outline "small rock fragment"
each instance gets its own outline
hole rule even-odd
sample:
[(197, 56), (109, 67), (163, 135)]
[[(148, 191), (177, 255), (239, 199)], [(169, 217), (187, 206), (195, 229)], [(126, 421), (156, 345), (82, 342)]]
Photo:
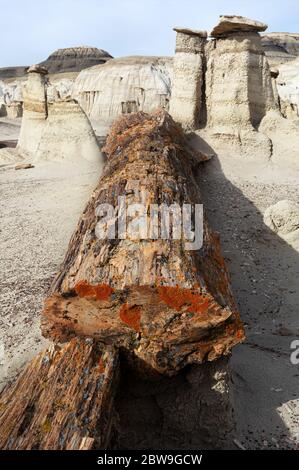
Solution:
[(29, 163), (21, 163), (23, 164), (18, 164), (15, 166), (15, 170), (20, 170), (34, 168), (34, 165), (33, 165)]

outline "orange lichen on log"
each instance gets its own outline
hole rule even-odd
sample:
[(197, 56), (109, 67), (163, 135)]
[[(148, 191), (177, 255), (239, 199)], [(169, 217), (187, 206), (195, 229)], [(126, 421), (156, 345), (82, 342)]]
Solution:
[(182, 288), (175, 286), (158, 286), (158, 293), (161, 300), (167, 305), (175, 310), (180, 311), (184, 305), (189, 307), (185, 310), (194, 313), (204, 313), (207, 309), (211, 303), (208, 297), (202, 294), (196, 293), (190, 289)]
[(112, 288), (107, 284), (102, 284), (92, 285), (88, 283), (89, 282), (82, 280), (84, 281), (79, 281), (75, 286), (75, 291), (79, 297), (94, 298), (92, 299), (101, 300), (109, 300), (110, 297), (113, 292), (113, 288)]
[(133, 305), (135, 306), (130, 306), (130, 305), (126, 303), (121, 306), (119, 313), (120, 319), (136, 331), (140, 331), (140, 327), (141, 309), (139, 306)]

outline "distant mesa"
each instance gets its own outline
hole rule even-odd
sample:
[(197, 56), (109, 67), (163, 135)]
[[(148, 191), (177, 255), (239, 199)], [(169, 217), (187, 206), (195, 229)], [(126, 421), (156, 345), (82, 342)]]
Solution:
[[(94, 47), (84, 46), (65, 48), (59, 49), (50, 54), (49, 57), (38, 65), (45, 67), (50, 74), (69, 72), (79, 72), (84, 69), (99, 64), (104, 64), (107, 60), (112, 59), (112, 56), (104, 50)], [(29, 66), (16, 66), (14, 67), (8, 67), (0, 68), (0, 80), (14, 79), (26, 76)]]
[(26, 75), (26, 72), (28, 68), (28, 66), (15, 66), (11, 67), (4, 67), (0, 68), (0, 80), (4, 80), (22, 77)]
[(84, 46), (77, 46), (79, 47), (74, 47), (59, 49), (54, 52), (44, 61), (39, 64), (47, 69), (49, 73), (78, 72), (84, 69), (95, 65), (102, 64), (113, 57), (108, 52), (94, 47)]
[(296, 59), (299, 55), (299, 34), (293, 33), (276, 32), (268, 33), (268, 32), (262, 35), (262, 43), (263, 49), (271, 66), (282, 64), (286, 62), (292, 61)]

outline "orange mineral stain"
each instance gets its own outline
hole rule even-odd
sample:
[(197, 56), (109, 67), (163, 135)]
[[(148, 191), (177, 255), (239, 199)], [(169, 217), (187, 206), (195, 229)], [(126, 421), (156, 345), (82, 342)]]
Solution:
[(119, 313), (120, 319), (125, 323), (136, 331), (140, 331), (140, 326), (141, 308), (138, 306), (128, 306), (130, 305), (126, 303), (121, 306)]
[(108, 300), (113, 292), (113, 290), (110, 286), (106, 284), (102, 284), (92, 285), (87, 282), (88, 281), (82, 280), (84, 281), (79, 281), (75, 286), (75, 290), (77, 294), (79, 297), (83, 297), (92, 298), (98, 300)]
[(165, 304), (174, 309), (178, 311), (185, 305), (189, 306), (187, 310), (189, 312), (199, 313), (203, 313), (207, 310), (211, 303), (208, 297), (201, 294), (196, 293), (189, 289), (182, 288), (171, 286), (158, 286), (158, 293), (160, 298)]
[(241, 339), (245, 339), (245, 337), (244, 330), (242, 329), (238, 329), (236, 333), (236, 337), (241, 340)]

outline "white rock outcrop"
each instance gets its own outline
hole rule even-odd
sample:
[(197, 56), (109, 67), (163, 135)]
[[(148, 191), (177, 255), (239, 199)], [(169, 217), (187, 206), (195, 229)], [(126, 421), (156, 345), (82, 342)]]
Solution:
[(299, 56), (296, 60), (288, 62), (278, 67), (279, 74), (276, 80), (276, 84), (280, 102), (280, 106), (282, 114), (287, 118), (295, 119), (299, 117)]
[(62, 79), (56, 78), (55, 79), (49, 78), (47, 85), (47, 99), (48, 103), (53, 103), (53, 102), (72, 98), (73, 84), (74, 86), (74, 79), (66, 78), (60, 78)]
[(121, 114), (137, 111), (141, 111), (150, 112), (159, 107), (165, 107), (167, 110), (171, 91), (172, 58), (155, 57), (133, 56), (116, 59), (112, 59), (102, 65), (95, 66), (81, 71), (74, 83), (73, 92), (73, 97), (77, 99), (82, 108), (93, 121), (100, 122), (109, 125), (115, 118)]
[(207, 31), (200, 31), (183, 28), (173, 28), (177, 33), (175, 55), (173, 65), (173, 78), (170, 104), (169, 109), (170, 113), (175, 120), (181, 123), (186, 130), (193, 130), (199, 128), (199, 121), (202, 104), (202, 89), (203, 83), (205, 62), (204, 53), (207, 35)]
[(17, 80), (8, 82), (0, 81), (0, 116), (6, 116), (11, 119), (17, 118), (22, 116), (22, 100), (23, 102), (21, 80)]
[(285, 119), (278, 110), (271, 110), (264, 117), (259, 127), (259, 131), (267, 135), (271, 139), (272, 147), (271, 162), (276, 165), (281, 166), (282, 169), (289, 168), (299, 172), (299, 157), (298, 153), (299, 131), (299, 119)]

